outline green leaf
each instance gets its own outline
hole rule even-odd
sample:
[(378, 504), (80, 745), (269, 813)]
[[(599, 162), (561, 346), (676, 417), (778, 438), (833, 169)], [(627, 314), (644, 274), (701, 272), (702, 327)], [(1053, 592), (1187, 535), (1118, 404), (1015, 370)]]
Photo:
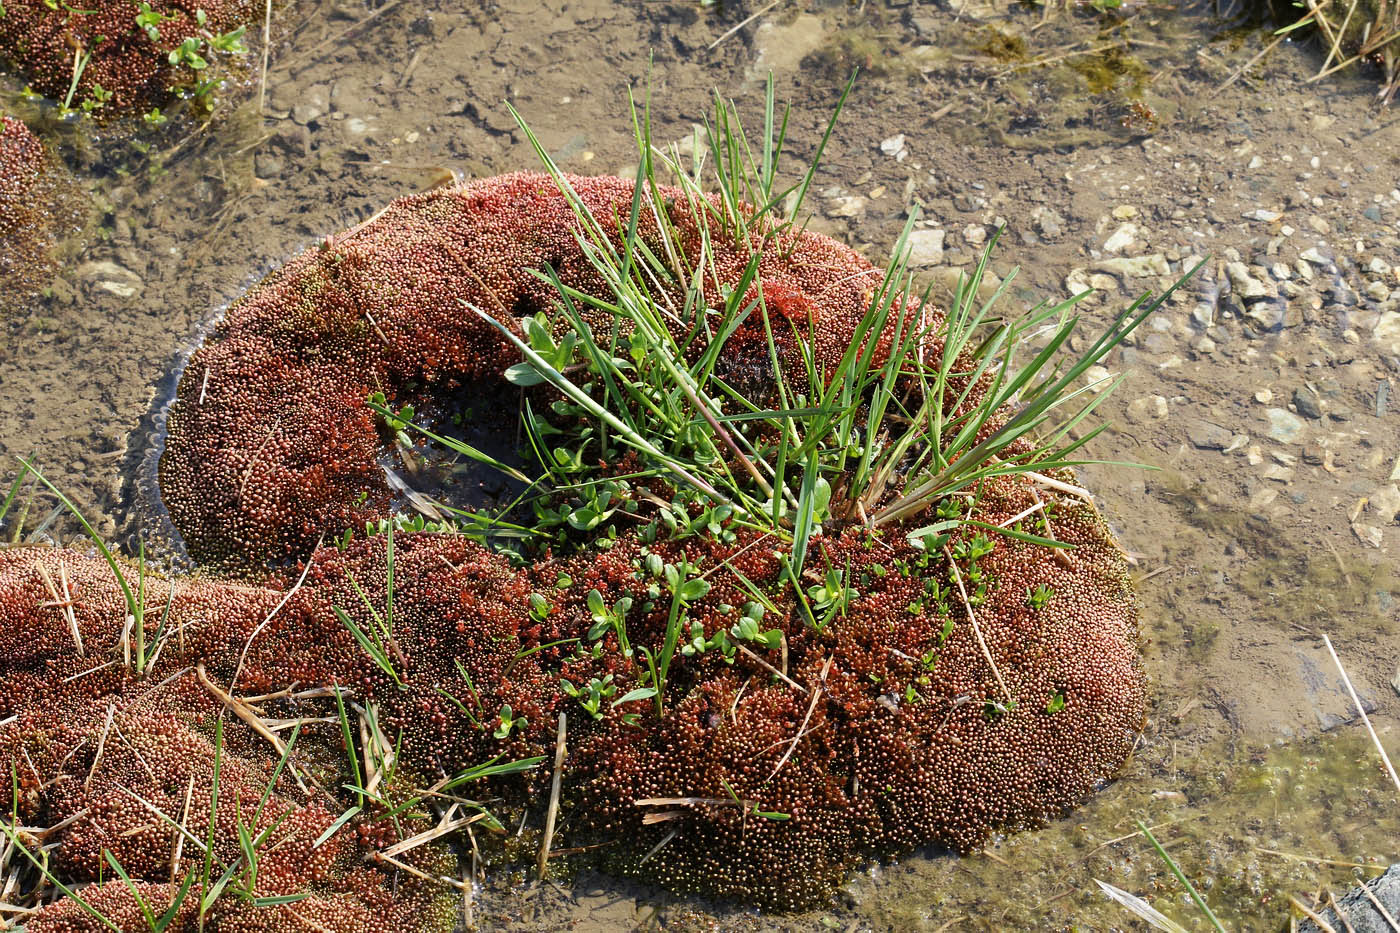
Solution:
[(702, 598), (711, 590), (710, 582), (702, 578), (687, 579), (680, 587), (679, 594), (682, 599), (688, 602), (693, 602)]
[(612, 707), (616, 707), (625, 703), (652, 698), (656, 696), (657, 692), (654, 687), (640, 687), (632, 690), (611, 702)]

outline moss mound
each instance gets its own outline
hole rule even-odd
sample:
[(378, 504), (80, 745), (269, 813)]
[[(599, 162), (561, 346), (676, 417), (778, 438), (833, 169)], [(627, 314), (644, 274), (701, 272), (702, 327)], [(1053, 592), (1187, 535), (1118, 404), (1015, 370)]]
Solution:
[[(395, 533), (390, 474), (409, 467), (401, 431), (365, 404), (369, 393), (428, 411), (456, 393), (494, 392), (519, 356), (505, 334), (524, 329), (539, 353), (554, 353), (547, 317), (562, 295), (598, 300), (577, 318), (606, 333), (611, 285), (589, 253), (630, 242), (706, 260), (693, 286), (652, 292), (656, 307), (720, 307), (753, 282), (765, 297), (752, 318), (733, 321), (712, 367), (759, 398), (826, 393), (853, 346), (880, 364), (908, 344), (895, 325), (863, 330), (882, 272), (832, 240), (759, 220), (745, 232), (767, 246), (758, 254), (739, 236), (715, 237), (686, 192), (663, 187), (642, 195), (622, 179), (563, 179), (580, 199), (573, 206), (550, 177), (520, 173), (399, 200), (374, 219), (301, 255), (237, 303), (185, 372), (171, 416), (160, 486), (193, 555), (257, 585), (208, 575), (168, 579), (68, 551), (0, 551), (0, 610), (11, 623), (0, 636), (0, 759), (19, 775), (23, 821), (39, 827), (63, 876), (91, 880), (115, 860), (146, 888), (108, 882), (97, 892), (125, 917), (141, 897), (170, 904), (180, 888), (181, 823), (202, 827), (235, 882), (214, 906), (250, 929), (296, 929), (291, 911), (316, 910), (326, 929), (355, 929), (369, 911), (396, 929), (443, 929), (451, 853), (420, 833), (467, 815), (489, 837), (485, 802), (541, 825), (555, 779), (560, 787), (555, 849), (587, 852), (610, 868), (670, 887), (785, 908), (819, 903), (862, 862), (933, 844), (968, 852), (995, 832), (1034, 826), (1068, 812), (1121, 766), (1144, 719), (1145, 693), (1136, 640), (1137, 609), (1121, 551), (1067, 469), (987, 475), (964, 493), (917, 505), (891, 523), (872, 521), (836, 477), (826, 524), (802, 535), (803, 564), (780, 523), (766, 531), (746, 512), (707, 503), (640, 465), (637, 450), (589, 467), (591, 439), (564, 465), (630, 491), (623, 499), (589, 505), (563, 492), (536, 504), (565, 534), (512, 560), (458, 531)], [(959, 372), (934, 399), (947, 424), (973, 423), (963, 448), (1013, 422), (1009, 414), (969, 422), (998, 384), (969, 350), (948, 360)], [(538, 383), (522, 391), (559, 435), (595, 438), (593, 419)], [(903, 296), (898, 320), (920, 323), (919, 353), (939, 358), (943, 314)], [(62, 929), (80, 910), (62, 899), (34, 920), (34, 929)], [(590, 240), (576, 205), (594, 217), (644, 219)], [(411, 864), (421, 885), (385, 889), (392, 860)], [(891, 476), (868, 502), (886, 510), (908, 490)], [(276, 826), (266, 858), (247, 853), (261, 826)], [(632, 360), (619, 373), (643, 366), (647, 352), (618, 330)], [(709, 341), (690, 335), (683, 354), (704, 361)], [(1023, 437), (997, 449), (1008, 459), (1032, 450)], [(341, 536), (366, 521), (377, 534)], [(551, 269), (557, 285), (524, 270)]]

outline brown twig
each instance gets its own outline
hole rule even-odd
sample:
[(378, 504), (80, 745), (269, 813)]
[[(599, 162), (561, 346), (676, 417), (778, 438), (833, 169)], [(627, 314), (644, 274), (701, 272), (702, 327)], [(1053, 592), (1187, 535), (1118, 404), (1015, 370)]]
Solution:
[(970, 603), (962, 578), (950, 549), (945, 543), (943, 550), (948, 561), (958, 588), (967, 614), (984, 657), (991, 669), (1009, 704), (1014, 703), (1014, 699), (999, 671), (984, 638)]
[[(270, 743), (280, 756), (288, 757), (286, 746), (276, 734), (267, 728), (260, 718), (243, 702), (222, 689), (208, 678), (203, 661), (195, 667), (198, 679), (206, 688), (251, 729)], [(287, 767), (303, 792), (308, 791), (295, 764), (288, 760)]]
[(554, 765), (551, 792), (543, 839), (538, 859), (538, 877), (542, 882), (546, 877), (550, 850), (552, 843), (558, 814), (562, 775), (562, 770), (566, 754), (566, 732), (567, 728), (566, 713), (560, 712), (558, 720)]
[(1321, 636), (1341, 676), (1351, 698), (1397, 790), (1400, 791), (1400, 779), (1386, 751), (1380, 741), (1356, 692), (1334, 649), (1329, 637), (1325, 633)]
[(736, 647), (747, 656), (800, 693), (806, 694), (808, 691), (786, 674), (744, 645), (736, 645)]
[[(805, 733), (807, 725), (810, 720), (821, 694), (821, 688), (818, 684), (812, 687), (812, 697), (803, 720), (786, 751), (764, 783), (772, 780), (786, 763), (794, 752), (800, 740)], [(829, 655), (822, 667), (820, 679), (824, 683), (834, 658)]]
[(1292, 893), (1286, 896), (1293, 906), (1303, 913), (1317, 925), (1323, 933), (1337, 933), (1337, 931), (1318, 914), (1306, 906), (1297, 898)]
[(78, 657), (85, 656), (84, 646), (74, 612), (74, 596), (66, 576), (65, 564), (60, 562), (59, 567), (62, 584), (62, 596), (54, 583), (44, 563), (40, 561), (36, 565), (52, 597), (52, 602), (42, 603), (41, 608), (53, 607), (61, 610), (68, 623)]

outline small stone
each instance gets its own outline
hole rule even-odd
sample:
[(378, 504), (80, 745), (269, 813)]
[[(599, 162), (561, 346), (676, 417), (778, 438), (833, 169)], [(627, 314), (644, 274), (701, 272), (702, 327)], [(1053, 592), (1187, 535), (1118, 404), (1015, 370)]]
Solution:
[(1233, 433), (1221, 425), (1202, 419), (1193, 419), (1187, 425), (1187, 435), (1192, 444), (1198, 448), (1203, 449), (1224, 450), (1233, 438)]
[(831, 198), (828, 202), (828, 214), (833, 217), (844, 218), (858, 217), (864, 214), (868, 202), (864, 197), (857, 195), (845, 195)]
[(1400, 486), (1393, 484), (1383, 484), (1375, 489), (1368, 498), (1368, 509), (1374, 512), (1378, 521), (1384, 525), (1393, 524), (1400, 515)]
[(1062, 234), (1065, 220), (1058, 212), (1049, 208), (1037, 208), (1033, 213), (1032, 217), (1037, 231), (1044, 237), (1052, 239), (1058, 237)]
[(986, 229), (983, 225), (977, 224), (970, 224), (963, 230), (963, 238), (969, 245), (976, 246), (980, 246), (986, 241), (987, 235)]
[(1384, 540), (1384, 530), (1377, 526), (1354, 521), (1351, 525), (1353, 532), (1362, 543), (1370, 547), (1380, 548)]
[(1386, 311), (1380, 315), (1372, 332), (1373, 339), (1384, 346), (1388, 346), (1389, 351), (1393, 354), (1400, 354), (1400, 311)]
[(1107, 368), (1097, 364), (1088, 368), (1085, 372), (1085, 380), (1090, 391), (1096, 394), (1103, 391), (1108, 386), (1113, 374)]
[(1264, 468), (1263, 475), (1265, 479), (1287, 484), (1292, 481), (1294, 474), (1294, 469), (1278, 464), (1270, 464)]
[(1328, 257), (1322, 254), (1317, 247), (1310, 247), (1299, 254), (1301, 259), (1313, 265), (1320, 267), (1326, 267), (1332, 265), (1332, 260)]
[(1287, 304), (1281, 300), (1256, 300), (1247, 306), (1244, 316), (1257, 332), (1256, 336), (1275, 332), (1282, 329), (1287, 321)]
[(1270, 389), (1266, 388), (1253, 393), (1256, 401), (1263, 404), (1267, 404), (1273, 400), (1273, 394)]
[(1323, 413), (1318, 399), (1309, 391), (1303, 388), (1299, 388), (1294, 391), (1291, 401), (1299, 414), (1311, 419), (1320, 419)]
[(119, 298), (127, 299), (137, 296), (143, 290), (144, 284), (140, 277), (133, 272), (109, 260), (87, 262), (78, 268), (79, 275), (92, 282), (93, 289), (107, 292)]
[(924, 228), (912, 231), (909, 236), (909, 263), (911, 267), (918, 268), (937, 265), (943, 261), (945, 244), (945, 230)]
[(1131, 423), (1142, 424), (1166, 419), (1169, 413), (1167, 399), (1160, 395), (1151, 395), (1138, 398), (1129, 403), (1126, 409), (1126, 417)]
[(1300, 436), (1304, 428), (1304, 422), (1295, 415), (1285, 409), (1279, 408), (1270, 408), (1265, 412), (1270, 424), (1266, 435), (1277, 442), (1288, 444), (1294, 443)]
[(1243, 212), (1242, 216), (1246, 219), (1269, 223), (1279, 220), (1282, 216), (1280, 212), (1262, 209), (1257, 209)]
[(1112, 216), (1121, 221), (1128, 221), (1137, 218), (1139, 211), (1135, 206), (1129, 205), (1120, 205), (1112, 209)]
[(1231, 262), (1226, 264), (1226, 272), (1233, 289), (1238, 297), (1245, 300), (1262, 298), (1271, 296), (1271, 292), (1267, 284), (1251, 275), (1248, 266), (1242, 262)]
[(1292, 271), (1285, 263), (1277, 262), (1270, 265), (1270, 273), (1277, 279), (1281, 281), (1292, 279)]
[(906, 136), (901, 133), (885, 139), (881, 141), (880, 146), (882, 153), (891, 156), (895, 156), (905, 148), (905, 144)]
[(1112, 253), (1120, 253), (1132, 246), (1138, 233), (1136, 225), (1129, 223), (1124, 223), (1103, 244), (1104, 251)]
[(280, 158), (269, 153), (258, 153), (254, 159), (255, 176), (263, 179), (276, 178), (282, 174), (284, 163)]
[(325, 114), (329, 105), (329, 88), (325, 85), (315, 85), (299, 95), (291, 110), (293, 119), (296, 123), (304, 125), (314, 121)]
[(1392, 270), (1392, 266), (1382, 258), (1378, 257), (1373, 257), (1368, 263), (1366, 267), (1367, 271), (1374, 275), (1382, 276), (1389, 275)]
[(1367, 207), (1362, 213), (1365, 218), (1374, 222), (1379, 223), (1383, 220), (1379, 206), (1373, 204)]
[(1306, 445), (1303, 449), (1302, 459), (1305, 464), (1316, 466), (1323, 464), (1326, 458), (1327, 451), (1316, 443)]
[(1367, 297), (1374, 301), (1379, 302), (1386, 300), (1389, 295), (1389, 289), (1383, 281), (1376, 280), (1369, 283), (1364, 292)]
[(1134, 257), (1121, 257), (1102, 260), (1096, 264), (1096, 268), (1126, 278), (1160, 276), (1170, 275), (1170, 267), (1164, 255), (1158, 252), (1149, 255)]

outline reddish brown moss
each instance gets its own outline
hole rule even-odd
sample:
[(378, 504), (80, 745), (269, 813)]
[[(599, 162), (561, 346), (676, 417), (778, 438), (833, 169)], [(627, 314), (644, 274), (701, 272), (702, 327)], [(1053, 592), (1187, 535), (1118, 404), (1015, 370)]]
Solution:
[[(43, 0), (8, 0), (0, 25), (0, 60), (7, 60), (35, 91), (61, 103), (67, 99), (77, 70), (86, 55), (70, 103), (75, 109), (84, 101), (100, 102), (95, 87), (112, 95), (98, 111), (103, 115), (127, 114), (165, 105), (175, 87), (191, 87), (206, 74), (183, 65), (172, 65), (168, 56), (187, 39), (221, 35), (252, 21), (255, 5), (249, 0), (150, 0), (148, 7), (161, 17), (155, 27), (159, 36), (153, 39), (136, 21), (141, 5), (133, 0), (92, 0), (73, 6), (58, 3), (52, 7)], [(195, 16), (201, 9), (206, 17), (201, 28)]]
[[(549, 265), (574, 286), (600, 294), (604, 288), (574, 240), (575, 217), (548, 175), (520, 173), (399, 199), (373, 221), (303, 253), (231, 307), (210, 341), (191, 360), (172, 408), (161, 472), (162, 496), (193, 557), (210, 564), (248, 567), (305, 555), (317, 538), (383, 514), (390, 493), (376, 459), (389, 453), (364, 398), (380, 390), (396, 403), (426, 404), (462, 386), (500, 380), (501, 371), (516, 360), (499, 334), (470, 310), (473, 305), (508, 321), (551, 307), (552, 287), (528, 272)], [(863, 258), (827, 237), (805, 233), (767, 249), (758, 274), (785, 314), (814, 315), (819, 357), (828, 361), (843, 352), (879, 275)], [(624, 216), (631, 210), (632, 182), (600, 176), (570, 180), (596, 217)], [(716, 247), (716, 277), (730, 283), (739, 280), (749, 254), (721, 242)], [(688, 254), (699, 255), (699, 233), (692, 223), (676, 215)], [(646, 222), (640, 236), (662, 253), (653, 221)], [(663, 198), (678, 198), (679, 191), (663, 188)]]
[[(970, 615), (942, 553), (923, 554), (897, 528), (880, 535), (840, 521), (813, 540), (805, 580), (840, 567), (853, 592), (844, 611), (814, 627), (780, 573), (772, 542), (740, 528), (728, 544), (710, 536), (648, 542), (627, 528), (611, 544), (517, 568), (464, 538), (436, 533), (395, 536), (393, 633), (385, 668), (363, 652), (334, 610), (367, 632), (386, 609), (388, 539), (382, 535), (313, 553), (302, 584), (264, 625), (301, 568), (293, 564), (265, 588), (201, 578), (152, 582), (148, 605), (159, 606), (175, 587), (159, 665), (139, 679), (111, 661), (126, 615), (109, 568), (67, 552), (0, 552), (0, 670), (9, 689), (0, 693), (0, 756), (22, 773), (23, 808), (35, 818), (79, 815), (60, 835), (54, 858), (76, 877), (91, 876), (102, 838), (123, 833), (122, 857), (156, 883), (174, 840), (110, 790), (131, 782), (170, 808), (190, 782), (207, 789), (209, 724), (221, 705), (199, 674), (239, 697), (338, 685), (351, 689), (402, 756), (398, 795), (486, 761), (552, 756), (559, 714), (569, 715), (559, 847), (596, 846), (611, 867), (679, 890), (711, 892), (777, 907), (819, 902), (861, 862), (933, 843), (966, 852), (997, 831), (1033, 826), (1067, 812), (1121, 765), (1143, 720), (1145, 695), (1136, 642), (1136, 608), (1121, 553), (1091, 505), (1042, 489), (1057, 537), (1075, 547), (1067, 564), (1044, 547), (994, 535), (977, 568), (986, 587)], [(375, 388), (402, 404), (495, 380), (513, 356), (459, 298), (514, 318), (549, 306), (550, 289), (521, 270), (548, 263), (576, 288), (601, 289), (573, 242), (570, 215), (547, 177), (517, 174), (395, 202), (380, 218), (298, 258), (235, 306), (185, 374), (174, 410), (161, 481), (174, 518), (201, 559), (242, 569), (305, 555), (320, 535), (382, 514), (389, 496), (377, 468), (382, 438), (362, 399)], [(670, 605), (646, 558), (695, 563), (712, 588), (686, 609), (685, 636), (712, 640), (735, 624), (754, 584), (774, 606), (761, 621), (782, 643), (676, 655), (661, 697), (612, 703), (645, 683), (640, 652), (627, 656), (615, 631), (590, 642), (589, 594), (633, 599), (625, 629), (633, 648), (661, 649)], [(358, 906), (385, 896), (388, 913), (404, 905), (346, 867), (407, 833), (372, 806), (325, 856), (304, 846), (350, 801), (344, 793), (303, 792), (281, 780), (274, 811), (288, 814), (288, 868), (268, 881), (276, 891), (329, 887)], [(818, 356), (828, 361), (845, 349), (875, 270), (826, 238), (804, 235), (759, 271), (779, 315), (814, 319)], [(266, 741), (229, 717), (230, 782), (254, 794), (276, 760)], [(979, 485), (976, 517), (992, 525), (1026, 511), (1037, 499), (1027, 480), (1005, 476)], [(313, 724), (304, 735), (304, 774), (328, 788), (341, 786), (339, 732)], [(551, 775), (544, 769), (471, 788), (518, 810), (541, 809)], [(630, 206), (631, 184), (614, 179), (572, 180), (599, 217)], [(334, 704), (324, 698), (261, 701), (268, 716), (330, 716)], [(107, 711), (144, 756), (93, 754)], [(47, 591), (40, 567), (78, 587), (72, 625)], [(561, 687), (611, 684), (595, 717)], [(720, 281), (738, 278), (742, 258), (720, 250)], [(218, 845), (226, 848), (236, 827), (220, 822)], [(1041, 585), (1054, 593), (1039, 607), (1028, 596)], [(745, 367), (742, 339), (729, 366)]]
[(54, 251), (61, 239), (72, 234), (79, 222), (80, 212), (73, 184), (59, 164), (22, 122), (0, 113), (0, 314), (20, 311), (26, 308), (52, 279), (56, 266)]

